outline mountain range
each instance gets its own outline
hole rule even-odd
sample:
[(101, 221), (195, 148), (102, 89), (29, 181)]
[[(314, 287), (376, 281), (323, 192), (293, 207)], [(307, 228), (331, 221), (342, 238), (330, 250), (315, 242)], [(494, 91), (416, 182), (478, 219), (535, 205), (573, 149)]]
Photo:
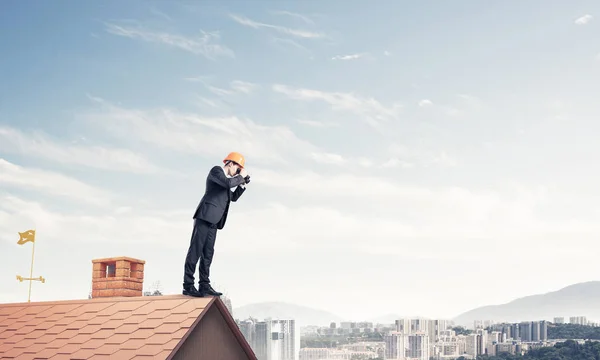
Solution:
[(328, 326), (332, 322), (338, 323), (344, 320), (339, 316), (329, 312), (308, 307), (282, 302), (265, 302), (246, 305), (233, 309), (233, 314), (236, 319), (243, 320), (251, 317), (260, 320), (270, 317), (274, 319), (295, 319), (300, 326), (316, 325), (323, 326)]
[[(574, 284), (555, 291), (519, 298), (505, 304), (483, 306), (463, 313), (452, 319), (456, 325), (472, 327), (475, 320), (491, 320), (497, 322), (513, 322), (539, 320), (551, 320), (555, 317), (564, 316), (568, 322), (569, 316), (585, 316), (590, 320), (600, 320), (600, 280)], [(251, 317), (261, 320), (270, 317), (274, 319), (279, 318), (294, 318), (300, 326), (312, 325), (327, 326), (332, 322), (350, 321), (330, 312), (283, 302), (265, 302), (246, 305), (233, 310), (235, 318), (242, 320)], [(364, 320), (376, 323), (392, 324), (397, 319), (404, 317), (396, 314), (390, 314)]]
[(590, 320), (600, 320), (600, 281), (591, 281), (568, 286), (556, 291), (519, 298), (505, 304), (484, 306), (466, 312), (453, 319), (457, 325), (472, 326), (474, 320), (492, 320), (496, 322), (512, 322), (542, 320), (548, 320), (552, 321), (554, 317), (565, 317), (567, 321), (569, 316), (585, 316)]

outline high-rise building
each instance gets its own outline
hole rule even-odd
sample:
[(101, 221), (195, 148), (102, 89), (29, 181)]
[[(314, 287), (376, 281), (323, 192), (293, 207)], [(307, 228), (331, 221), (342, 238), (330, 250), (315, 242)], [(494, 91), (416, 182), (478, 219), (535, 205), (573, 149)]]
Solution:
[(473, 359), (477, 357), (478, 355), (478, 339), (479, 335), (477, 334), (468, 334), (466, 338), (465, 352)]
[(517, 340), (521, 338), (521, 334), (520, 327), (518, 323), (515, 323), (511, 325), (511, 337), (513, 340)]
[(414, 334), (408, 335), (408, 348), (406, 353), (406, 357), (412, 360), (429, 360), (430, 356), (429, 355), (430, 351), (429, 342), (429, 336), (425, 333), (416, 333)]
[(253, 319), (249, 319), (244, 321), (239, 322), (239, 326), (246, 339), (251, 346), (256, 355), (259, 360), (298, 360), (300, 344), (300, 338), (298, 329), (295, 321), (290, 319), (280, 320), (267, 319), (264, 321), (257, 321)]
[(548, 334), (547, 336), (548, 328), (548, 324), (546, 320), (540, 322), (540, 336), (539, 340), (542, 341), (547, 341), (548, 339)]
[(255, 338), (256, 334), (255, 321), (252, 319), (248, 319), (246, 320), (240, 321), (238, 322), (238, 326), (244, 337), (249, 344), (254, 348)]
[(540, 341), (540, 322), (538, 321), (535, 321), (531, 322), (531, 341)]
[(407, 345), (405, 342), (407, 336), (400, 332), (393, 332), (384, 336), (385, 346), (385, 359), (404, 359), (406, 356)]
[(520, 337), (521, 341), (525, 342), (529, 342), (532, 341), (532, 336), (533, 338), (532, 331), (532, 323), (530, 322), (521, 322), (519, 327), (520, 333)]
[(255, 335), (254, 342), (250, 344), (253, 349), (258, 360), (269, 360), (270, 348), (271, 343), (270, 340), (271, 326), (270, 322), (267, 321), (255, 322)]
[(564, 324), (564, 317), (554, 317), (553, 323), (554, 322), (556, 324)]
[(570, 317), (570, 323), (573, 324), (583, 325), (587, 325), (587, 320), (585, 316), (577, 316), (573, 317)]
[(486, 348), (487, 350), (488, 336), (488, 331), (484, 329), (478, 329), (477, 332), (477, 355), (483, 355), (487, 354)]
[(429, 320), (427, 325), (429, 340), (431, 344), (434, 344), (441, 336), (443, 332), (447, 329), (449, 325), (447, 320)]
[(415, 360), (429, 360), (430, 356), (430, 348), (429, 337), (427, 333), (423, 332), (418, 333), (406, 334), (399, 332), (394, 332), (384, 337), (385, 345), (385, 359), (408, 360), (406, 359)]
[(224, 296), (221, 296), (221, 299), (224, 303), (230, 314), (233, 316), (232, 302), (231, 301), (228, 297)]
[(299, 342), (295, 341), (300, 338), (297, 334), (297, 330), (295, 320), (270, 320), (271, 326), (271, 343), (270, 356), (267, 360), (298, 360), (299, 348)]

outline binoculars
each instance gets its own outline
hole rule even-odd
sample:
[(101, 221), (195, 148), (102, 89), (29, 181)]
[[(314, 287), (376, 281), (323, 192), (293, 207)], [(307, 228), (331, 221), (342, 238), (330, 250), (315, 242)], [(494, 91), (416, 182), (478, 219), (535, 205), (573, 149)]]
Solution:
[[(244, 178), (247, 184), (248, 183), (250, 182), (250, 176), (248, 175)], [(241, 171), (241, 168), (238, 168), (236, 171), (236, 175), (239, 175)]]

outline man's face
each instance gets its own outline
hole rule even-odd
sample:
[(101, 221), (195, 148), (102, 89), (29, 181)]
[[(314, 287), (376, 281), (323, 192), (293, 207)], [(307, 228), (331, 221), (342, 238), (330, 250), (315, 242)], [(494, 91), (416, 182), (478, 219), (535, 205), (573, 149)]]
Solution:
[(240, 169), (239, 165), (234, 162), (232, 162), (229, 164), (228, 171), (228, 175), (230, 176), (234, 176), (237, 174), (239, 167)]

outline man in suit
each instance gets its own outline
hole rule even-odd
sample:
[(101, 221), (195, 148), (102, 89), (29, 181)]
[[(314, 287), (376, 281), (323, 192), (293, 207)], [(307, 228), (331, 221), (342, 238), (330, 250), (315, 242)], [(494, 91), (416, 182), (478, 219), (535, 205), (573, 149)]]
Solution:
[[(245, 169), (245, 158), (237, 152), (232, 152), (223, 160), (224, 166), (214, 166), (210, 171), (207, 178), (205, 192), (193, 216), (194, 225), (189, 248), (185, 262), (183, 288), (183, 295), (202, 297), (206, 295), (215, 296), (223, 295), (211, 287), (209, 277), (211, 264), (213, 256), (217, 230), (223, 229), (227, 218), (230, 202), (236, 202), (245, 191), (245, 185), (251, 180)], [(194, 274), (199, 260), (199, 286), (197, 290), (194, 286)]]

